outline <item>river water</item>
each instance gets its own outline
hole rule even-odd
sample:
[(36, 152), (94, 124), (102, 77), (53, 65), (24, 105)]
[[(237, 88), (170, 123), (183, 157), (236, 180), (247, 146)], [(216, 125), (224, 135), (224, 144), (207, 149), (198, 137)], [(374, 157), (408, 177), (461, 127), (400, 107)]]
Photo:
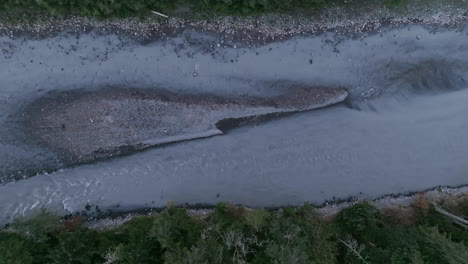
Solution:
[[(468, 31), (467, 26), (456, 29), (432, 28), (412, 25), (353, 38), (329, 33), (317, 36), (299, 37), (249, 48), (239, 43), (223, 42), (222, 37), (187, 29), (182, 35), (169, 39), (140, 44), (127, 37), (93, 32), (82, 34), (65, 33), (41, 40), (1, 37), (0, 78), (0, 180), (0, 222), (4, 222), (19, 214), (25, 214), (35, 208), (44, 207), (63, 213), (82, 211), (87, 203), (106, 209), (123, 210), (163, 206), (170, 201), (180, 204), (212, 204), (223, 201), (261, 207), (297, 205), (307, 202), (317, 203), (355, 196), (374, 198), (382, 195), (415, 192), (443, 185), (457, 186), (468, 184)], [(300, 113), (256, 124), (252, 123), (227, 131), (224, 135), (174, 144), (104, 161), (68, 168), (61, 165), (59, 157), (24, 136), (16, 121), (26, 105), (53, 90), (96, 89), (108, 86), (144, 88), (162, 88), (177, 92), (208, 93), (226, 96), (271, 96), (277, 89), (294, 83), (345, 87), (351, 95), (346, 103), (319, 110)]]

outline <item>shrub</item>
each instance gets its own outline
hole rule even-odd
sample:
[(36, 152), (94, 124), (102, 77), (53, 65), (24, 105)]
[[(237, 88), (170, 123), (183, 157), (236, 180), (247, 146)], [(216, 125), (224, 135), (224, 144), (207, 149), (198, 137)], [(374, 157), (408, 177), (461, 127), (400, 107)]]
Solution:
[(150, 236), (158, 241), (162, 248), (166, 253), (166, 258), (171, 259), (171, 254), (179, 253), (188, 249), (195, 245), (199, 238), (202, 228), (202, 223), (196, 219), (188, 216), (185, 209), (173, 207), (169, 207), (162, 214), (155, 218), (153, 226), (151, 230)]
[(50, 251), (47, 257), (48, 261), (44, 263), (54, 264), (73, 263), (81, 264), (102, 263), (104, 259), (98, 250), (99, 241), (96, 232), (86, 228), (81, 228), (71, 232), (61, 232), (57, 234), (58, 243)]
[(269, 242), (266, 251), (267, 255), (273, 263), (277, 260), (277, 263), (335, 263), (336, 259), (336, 242), (332, 240), (334, 233), (331, 228), (329, 228), (322, 223), (315, 223), (301, 216), (297, 217), (273, 217), (271, 221), (267, 239)]
[(19, 234), (25, 237), (30, 238), (38, 242), (43, 242), (47, 240), (49, 234), (56, 231), (62, 227), (60, 220), (57, 216), (51, 213), (46, 211), (45, 209), (42, 209), (27, 217), (18, 217), (12, 224), (10, 228)]
[(250, 211), (227, 204), (218, 204), (209, 218), (204, 220), (189, 216), (185, 209), (170, 207), (159, 215), (137, 217), (114, 229), (101, 231), (91, 230), (75, 219), (62, 221), (48, 212), (40, 211), (32, 217), (17, 219), (8, 230), (0, 231), (0, 263), (36, 264), (49, 263), (71, 263), (75, 264), (96, 263), (116, 264), (127, 263), (143, 264), (156, 263), (279, 263), (318, 263), (322, 264), (345, 263), (357, 263), (392, 264), (413, 263), (444, 264), (467, 263), (468, 249), (464, 240), (468, 235), (468, 231), (457, 228), (446, 218), (429, 207), (425, 215), (425, 221), (411, 222), (406, 225), (396, 225), (382, 218), (378, 210), (369, 203), (363, 202), (343, 210), (338, 215), (334, 223), (324, 222), (315, 215), (311, 206), (306, 205), (296, 209), (286, 208), (277, 212), (270, 212), (259, 209)]
[(245, 221), (248, 226), (252, 228), (255, 232), (259, 232), (263, 230), (267, 226), (270, 215), (269, 213), (263, 210), (257, 209), (256, 209), (251, 212), (247, 214)]
[(367, 202), (360, 202), (350, 207), (343, 209), (338, 215), (336, 220), (338, 225), (343, 232), (350, 234), (357, 238), (364, 238), (366, 234), (375, 229), (376, 225), (376, 218), (378, 215), (378, 210), (374, 206)]
[(105, 232), (100, 238), (102, 250), (101, 251), (105, 253), (107, 259), (116, 259), (123, 263), (133, 263), (137, 264), (154, 263), (162, 263), (162, 249), (158, 240), (149, 232), (153, 227), (155, 221), (155, 217), (149, 216), (143, 216), (131, 220), (115, 230)]
[(372, 242), (367, 244), (371, 245), (365, 249), (365, 254), (369, 257), (369, 261), (373, 263), (391, 264), (397, 264), (412, 263), (413, 261), (417, 261), (420, 255), (420, 250), (413, 230), (402, 228), (397, 228), (383, 227), (374, 229), (371, 236)]
[(101, 18), (116, 17), (123, 17), (145, 15), (151, 10), (164, 10), (166, 11), (174, 9), (177, 5), (181, 4), (181, 1), (173, 0), (90, 0), (43, 0), (39, 1), (33, 0), (4, 0), (0, 2), (0, 9), (7, 10), (33, 10), (45, 12), (52, 15), (58, 15), (77, 14), (85, 16)]
[(238, 224), (241, 222), (240, 221), (244, 220), (247, 214), (244, 208), (242, 207), (236, 207), (230, 204), (220, 203), (218, 204), (217, 204), (211, 218), (211, 222), (218, 224), (222, 226), (229, 226), (234, 224)]
[(389, 207), (382, 210), (381, 213), (382, 220), (388, 225), (395, 227), (409, 227), (415, 224), (417, 219), (417, 211), (412, 207), (402, 207), (392, 206), (394, 207)]
[(252, 14), (263, 12), (281, 11), (288, 10), (294, 8), (302, 8), (318, 6), (324, 3), (324, 0), (202, 0), (201, 3), (203, 8), (211, 10), (215, 10), (222, 13)]
[(185, 6), (193, 7), (193, 10), (214, 12), (220, 14), (254, 14), (262, 12), (283, 11), (287, 9), (315, 7), (323, 4), (326, 0), (39, 0), (2, 0), (0, 3), (0, 10), (5, 10), (10, 12), (17, 11), (22, 11), (29, 12), (32, 10), (43, 12), (52, 15), (61, 15), (76, 14), (89, 17), (104, 18), (140, 16), (146, 15), (152, 10), (169, 13), (178, 7)]
[(424, 260), (426, 263), (451, 264), (459, 264), (468, 263), (468, 247), (461, 242), (459, 243), (452, 241), (451, 237), (446, 234), (440, 232), (437, 227), (428, 227), (420, 226), (417, 230), (419, 234), (419, 241), (422, 249), (423, 247)]
[(19, 235), (12, 232), (0, 232), (0, 263), (19, 264), (28, 264), (33, 263), (33, 258), (31, 254), (28, 249), (27, 242), (25, 238)]

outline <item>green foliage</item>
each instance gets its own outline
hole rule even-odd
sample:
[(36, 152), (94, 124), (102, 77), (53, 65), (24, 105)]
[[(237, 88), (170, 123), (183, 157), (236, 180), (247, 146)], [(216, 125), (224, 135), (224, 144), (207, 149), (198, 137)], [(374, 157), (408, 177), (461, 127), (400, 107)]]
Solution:
[(240, 223), (239, 220), (245, 220), (246, 214), (246, 210), (242, 207), (236, 207), (232, 205), (228, 204), (221, 203), (217, 204), (214, 211), (212, 215), (212, 222), (222, 226), (225, 227), (231, 226), (231, 225)]
[(286, 208), (277, 211), (251, 210), (226, 204), (218, 204), (213, 213), (203, 220), (195, 216), (188, 216), (186, 209), (171, 207), (158, 215), (137, 217), (114, 229), (98, 231), (87, 228), (75, 219), (60, 220), (54, 215), (44, 211), (37, 212), (33, 217), (19, 218), (6, 230), (0, 232), (0, 263), (28, 264), (61, 263), (85, 264), (89, 263), (128, 264), (171, 263), (175, 264), (208, 263), (256, 263), (260, 264), (275, 263), (308, 263), (323, 264), (346, 263), (400, 264), (407, 263), (418, 264), (422, 263), (453, 264), (468, 263), (468, 249), (463, 239), (468, 232), (457, 228), (443, 216), (430, 209), (424, 212), (425, 219), (412, 226), (395, 226), (382, 221), (380, 212), (371, 204), (363, 202), (341, 211), (333, 223), (324, 222), (315, 215), (312, 206), (307, 204), (298, 208)]
[(31, 238), (37, 241), (42, 242), (47, 240), (49, 234), (58, 230), (61, 226), (60, 222), (58, 217), (51, 213), (41, 209), (35, 213), (30, 216), (26, 217), (19, 217), (15, 220), (11, 226), (11, 229), (17, 233), (25, 237)]
[(148, 15), (151, 10), (162, 12), (169, 14), (177, 8), (187, 6), (192, 7), (192, 10), (199, 12), (207, 11), (211, 14), (254, 14), (264, 12), (282, 11), (297, 8), (309, 8), (316, 7), (323, 4), (326, 0), (0, 0), (0, 10), (5, 10), (9, 12), (21, 11), (28, 12), (32, 10), (42, 12), (51, 15), (64, 15), (75, 14), (83, 16), (101, 18), (140, 16)]
[(247, 215), (246, 220), (245, 220), (247, 225), (252, 228), (255, 232), (259, 232), (263, 231), (266, 226), (267, 226), (270, 215), (269, 213), (264, 210), (259, 209), (255, 209)]
[[(159, 242), (149, 231), (153, 228), (154, 224), (155, 218), (150, 216), (145, 216), (143, 217), (135, 218), (115, 230), (107, 232), (107, 235), (102, 237), (101, 240), (107, 242), (103, 244), (104, 248), (102, 250), (103, 252), (107, 252), (106, 257), (107, 261), (111, 258), (119, 261), (115, 261), (115, 263), (128, 263), (132, 264), (147, 263), (163, 263), (162, 258), (162, 250)], [(117, 246), (115, 246), (115, 241), (119, 242)], [(107, 247), (104, 245), (111, 245)]]
[(401, 6), (405, 0), (388, 0), (384, 2), (385, 5), (389, 7), (396, 6)]
[(363, 234), (367, 234), (369, 231), (373, 231), (376, 227), (376, 218), (378, 215), (378, 210), (374, 206), (367, 202), (361, 202), (349, 207), (344, 209), (338, 214), (337, 219), (337, 223), (343, 232), (350, 234), (357, 238), (362, 238)]
[(297, 214), (304, 217), (315, 217), (314, 210), (313, 206), (309, 203), (305, 203), (305, 204), (297, 209)]
[(19, 264), (28, 264), (33, 263), (33, 258), (31, 254), (27, 249), (27, 242), (25, 238), (19, 235), (12, 232), (0, 232), (0, 263)]
[(188, 216), (185, 209), (172, 207), (163, 212), (160, 216), (155, 219), (151, 235), (157, 239), (163, 248), (168, 249), (179, 247), (181, 246), (190, 248), (195, 242), (201, 229), (201, 223), (195, 219)]
[(173, 259), (174, 254), (179, 254), (182, 252), (186, 253), (186, 250), (194, 246), (199, 238), (202, 227), (202, 223), (194, 218), (188, 216), (185, 209), (172, 207), (164, 211), (159, 217), (155, 218), (151, 233), (151, 237), (157, 240), (161, 246), (166, 252), (166, 259)]
[(420, 253), (418, 244), (414, 232), (410, 230), (398, 228), (381, 227), (383, 228), (375, 228), (372, 233), (368, 237), (371, 239), (366, 242), (371, 242), (374, 247), (369, 247), (364, 251), (370, 259), (372, 263), (379, 263), (386, 264), (384, 263), (400, 264), (416, 262), (420, 260)]
[(267, 255), (270, 259), (271, 263), (335, 263), (335, 243), (330, 240), (333, 234), (328, 230), (324, 229), (320, 224), (315, 224), (303, 218), (277, 218), (272, 219), (269, 231), (269, 242), (265, 250)]
[[(422, 259), (418, 243), (414, 231), (398, 226), (391, 225), (386, 227), (384, 220), (382, 221), (380, 212), (372, 205), (367, 202), (362, 202), (342, 210), (337, 217), (336, 223), (343, 238), (341, 248), (343, 253), (341, 261), (352, 263), (363, 263), (362, 259), (366, 259), (370, 263), (394, 264), (417, 263), (421, 263)], [(359, 256), (355, 253), (359, 251)]]
[(461, 242), (459, 243), (454, 242), (448, 234), (441, 233), (437, 227), (427, 227), (421, 226), (416, 230), (418, 230), (421, 247), (423, 249), (424, 259), (425, 263), (454, 264), (464, 264), (468, 263), (468, 247)]
[[(421, 225), (433, 226), (437, 226), (439, 230), (443, 232), (452, 234), (452, 239), (455, 241), (462, 241), (466, 244), (468, 244), (468, 232), (461, 232), (460, 226), (454, 225), (453, 221), (439, 213), (435, 210), (433, 206), (431, 206), (428, 211), (423, 214), (419, 219), (418, 223)], [(466, 203), (460, 205), (460, 208), (464, 208), (466, 205)]]
[(103, 261), (103, 257), (99, 254), (98, 247), (99, 241), (97, 237), (97, 232), (85, 228), (81, 228), (72, 232), (62, 232), (57, 235), (58, 243), (50, 252), (48, 256), (49, 261), (47, 263), (55, 264), (70, 263), (76, 263), (85, 264), (98, 263)]
[(283, 207), (282, 213), (284, 217), (292, 217), (296, 216), (296, 210), (294, 208), (290, 207), (285, 207), (284, 209)]
[(162, 10), (169, 11), (180, 5), (182, 1), (174, 0), (39, 0), (1, 0), (0, 5), (0, 10), (32, 10), (45, 12), (52, 15), (57, 15), (78, 14), (84, 16), (95, 17), (100, 18), (119, 17), (139, 16), (148, 14), (152, 10)]
[(325, 0), (201, 0), (201, 7), (207, 10), (214, 11), (218, 13), (227, 14), (240, 14), (244, 15), (261, 13), (268, 12), (282, 11), (289, 10), (296, 8), (307, 8), (316, 7), (321, 5), (325, 3)]

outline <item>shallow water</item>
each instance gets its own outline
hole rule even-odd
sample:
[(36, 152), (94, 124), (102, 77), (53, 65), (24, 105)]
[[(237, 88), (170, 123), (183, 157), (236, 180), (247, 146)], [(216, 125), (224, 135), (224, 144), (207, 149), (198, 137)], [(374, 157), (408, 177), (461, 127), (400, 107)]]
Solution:
[[(0, 63), (0, 171), (3, 182), (36, 172), (37, 176), (0, 186), (0, 212), (4, 220), (42, 206), (65, 212), (81, 211), (87, 203), (98, 205), (102, 208), (132, 209), (149, 206), (163, 206), (169, 201), (194, 204), (227, 201), (254, 206), (296, 205), (308, 201), (319, 203), (329, 200), (357, 195), (375, 197), (391, 193), (407, 193), (445, 185), (468, 184), (468, 133), (468, 103), (468, 30), (426, 29), (418, 25), (351, 39), (331, 34), (297, 38), (248, 49), (237, 43), (220, 43), (217, 37), (187, 30), (182, 36), (166, 41), (140, 45), (127, 38), (93, 33), (78, 36), (69, 34), (42, 40), (0, 38), (3, 54)], [(159, 87), (178, 92), (205, 92), (227, 96), (270, 96), (291, 82), (314, 85), (339, 86), (347, 88), (351, 95), (347, 104), (316, 111), (306, 112), (255, 125), (249, 125), (229, 131), (226, 135), (152, 149), (129, 156), (62, 170), (49, 174), (40, 172), (63, 167), (56, 156), (22, 136), (15, 121), (27, 104), (52, 90), (97, 89), (110, 85), (143, 88)]]

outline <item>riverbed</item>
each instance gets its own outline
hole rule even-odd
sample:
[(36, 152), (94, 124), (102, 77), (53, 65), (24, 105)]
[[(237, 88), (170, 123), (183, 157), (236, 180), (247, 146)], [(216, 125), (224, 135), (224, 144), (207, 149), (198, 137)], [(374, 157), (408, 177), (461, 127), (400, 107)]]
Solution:
[[(389, 28), (352, 37), (331, 33), (295, 37), (285, 40), (249, 47), (233, 40), (227, 41), (221, 36), (187, 28), (179, 36), (141, 43), (128, 36), (94, 31), (83, 33), (64, 32), (56, 36), (39, 39), (1, 37), (2, 52), (0, 60), (0, 179), (0, 212), (2, 222), (41, 206), (62, 213), (80, 212), (87, 204), (98, 205), (101, 209), (130, 210), (147, 207), (161, 207), (172, 201), (178, 204), (212, 204), (224, 201), (259, 207), (273, 207), (311, 202), (317, 204), (353, 196), (373, 198), (388, 194), (405, 194), (441, 186), (457, 186), (468, 184), (468, 103), (468, 29), (466, 25), (455, 28), (409, 25), (399, 28)], [(162, 88), (177, 93), (206, 93), (228, 97), (250, 96), (265, 97), (274, 96), (278, 90), (294, 84), (346, 88), (350, 95), (346, 102), (329, 108), (303, 112), (259, 122), (251, 121), (216, 137), (183, 142), (84, 165), (69, 167), (62, 163), (57, 155), (25, 136), (17, 122), (22, 110), (32, 102), (52, 91), (95, 90), (115, 86), (142, 89)]]

